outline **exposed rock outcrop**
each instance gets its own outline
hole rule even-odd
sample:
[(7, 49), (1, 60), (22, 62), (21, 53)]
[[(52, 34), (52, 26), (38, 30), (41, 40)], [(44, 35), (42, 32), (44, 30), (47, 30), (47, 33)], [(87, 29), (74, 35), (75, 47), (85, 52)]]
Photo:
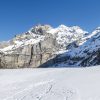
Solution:
[(7, 53), (3, 54), (1, 54), (0, 61), (0, 68), (18, 68), (29, 67), (33, 67), (31, 68), (37, 67), (46, 62), (50, 59), (54, 57), (55, 57), (54, 52), (57, 51), (58, 47), (58, 43), (57, 45), (55, 38), (50, 34), (46, 35), (45, 36), (45, 37), (43, 41), (39, 41), (38, 43), (25, 45), (23, 46), (22, 44), (22, 46), (15, 49), (12, 50), (14, 51), (8, 51)]

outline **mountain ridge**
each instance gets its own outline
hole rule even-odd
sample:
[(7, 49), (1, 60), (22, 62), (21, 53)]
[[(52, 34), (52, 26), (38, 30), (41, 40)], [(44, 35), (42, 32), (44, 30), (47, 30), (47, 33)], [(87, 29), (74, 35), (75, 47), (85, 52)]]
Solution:
[[(75, 26), (69, 27), (64, 25), (60, 25), (56, 28), (54, 28), (49, 25), (38, 25), (31, 28), (31, 29), (26, 32), (22, 34), (17, 35), (12, 39), (6, 42), (1, 42), (0, 45), (0, 67), (3, 68), (16, 68), (33, 67), (31, 68), (38, 67), (59, 67), (60, 65), (64, 67), (71, 66), (88, 66), (97, 65), (99, 64), (99, 60), (100, 59), (96, 59), (95, 63), (93, 63), (92, 62), (94, 62), (93, 57), (95, 57), (91, 55), (94, 55), (98, 58), (99, 53), (97, 55), (93, 53), (95, 52), (99, 52), (98, 49), (100, 46), (99, 39), (100, 27), (96, 28), (92, 33), (88, 33), (87, 31), (82, 30), (79, 26)], [(90, 62), (88, 61), (93, 60)], [(88, 50), (88, 51), (85, 50), (89, 49)], [(92, 51), (92, 52), (89, 51), (93, 50)], [(94, 42), (95, 40), (95, 44)]]

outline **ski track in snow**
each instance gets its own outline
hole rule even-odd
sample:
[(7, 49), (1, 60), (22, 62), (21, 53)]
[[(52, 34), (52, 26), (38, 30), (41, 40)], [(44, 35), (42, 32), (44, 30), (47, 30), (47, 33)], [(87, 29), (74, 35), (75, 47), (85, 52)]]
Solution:
[[(35, 88), (33, 87), (36, 87), (42, 85), (48, 84), (48, 83), (52, 81), (43, 81), (45, 82), (40, 82), (35, 84), (31, 84), (26, 88), (18, 92), (12, 96), (9, 97), (3, 100), (8, 100), (12, 99), (18, 95), (19, 95), (26, 92), (31, 90)], [(52, 86), (52, 85), (51, 84), (51, 86)], [(24, 97), (25, 99), (25, 96)], [(19, 98), (19, 100), (20, 100), (20, 99)], [(21, 100), (22, 100), (22, 99), (21, 98)]]
[[(57, 90), (55, 92), (55, 88), (53, 91), (54, 83), (53, 85), (53, 80), (49, 81), (46, 81), (40, 82), (33, 84), (31, 84), (26, 88), (18, 92), (11, 96), (4, 99), (2, 100), (47, 100), (50, 98), (46, 99), (44, 99), (48, 97), (48, 95), (52, 95), (52, 97), (56, 98), (60, 97), (62, 99), (57, 99), (60, 100), (78, 100), (77, 95), (75, 95), (75, 92), (77, 91), (71, 90), (69, 89), (65, 91), (63, 88), (56, 87)], [(36, 88), (43, 88), (42, 93), (40, 89), (37, 93), (37, 95), (34, 90), (34, 89), (38, 89)], [(58, 97), (56, 97), (57, 95)], [(74, 95), (74, 99), (73, 98)], [(50, 100), (52, 100), (51, 98)]]
[(67, 68), (69, 69), (63, 68), (59, 69), (54, 68), (42, 69), (19, 69), (13, 70), (15, 69), (9, 70), (0, 70), (0, 100), (99, 100), (100, 96), (99, 94), (100, 92), (99, 88), (100, 84), (99, 77), (97, 77), (100, 73), (100, 69), (96, 67), (96, 68), (74, 68)]

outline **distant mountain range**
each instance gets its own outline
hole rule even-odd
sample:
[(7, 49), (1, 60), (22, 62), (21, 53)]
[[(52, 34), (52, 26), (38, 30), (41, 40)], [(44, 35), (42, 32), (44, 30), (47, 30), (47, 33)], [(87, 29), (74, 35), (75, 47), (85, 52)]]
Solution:
[(2, 42), (0, 44), (0, 68), (23, 68), (27, 67), (28, 68), (47, 67), (83, 67), (96, 65), (100, 65), (100, 26), (91, 33), (88, 33), (88, 32), (81, 29), (80, 27), (76, 26), (68, 27), (64, 25), (61, 25), (56, 28), (54, 28), (49, 25), (37, 25), (30, 29), (28, 32), (17, 35), (11, 40)]

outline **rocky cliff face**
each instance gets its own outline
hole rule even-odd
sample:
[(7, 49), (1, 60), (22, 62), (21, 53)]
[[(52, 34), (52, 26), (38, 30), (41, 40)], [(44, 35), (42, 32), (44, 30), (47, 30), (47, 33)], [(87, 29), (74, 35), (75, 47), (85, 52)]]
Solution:
[(87, 66), (96, 65), (100, 64), (100, 28), (98, 28), (93, 32), (90, 35), (88, 32), (84, 31), (79, 27), (77, 26), (69, 27), (62, 25), (56, 28), (52, 28), (51, 26), (47, 25), (37, 25), (29, 30), (28, 32), (22, 34), (16, 35), (13, 39), (6, 42), (1, 42), (0, 45), (0, 68), (22, 68), (29, 67), (27, 68), (48, 67), (56, 67), (63, 66), (61, 67), (74, 66)]
[(0, 61), (0, 67), (3, 68), (15, 68), (32, 67), (38, 67), (42, 64), (46, 62), (50, 59), (54, 57), (55, 57), (54, 52), (57, 51), (58, 47), (59, 47), (57, 43), (56, 42), (55, 36), (54, 38), (52, 34), (46, 33), (46, 30), (51, 27), (49, 26), (39, 26), (41, 25), (37, 26), (33, 28), (27, 32), (23, 34), (17, 36), (11, 40), (4, 43), (0, 43), (4, 46), (1, 46)]

